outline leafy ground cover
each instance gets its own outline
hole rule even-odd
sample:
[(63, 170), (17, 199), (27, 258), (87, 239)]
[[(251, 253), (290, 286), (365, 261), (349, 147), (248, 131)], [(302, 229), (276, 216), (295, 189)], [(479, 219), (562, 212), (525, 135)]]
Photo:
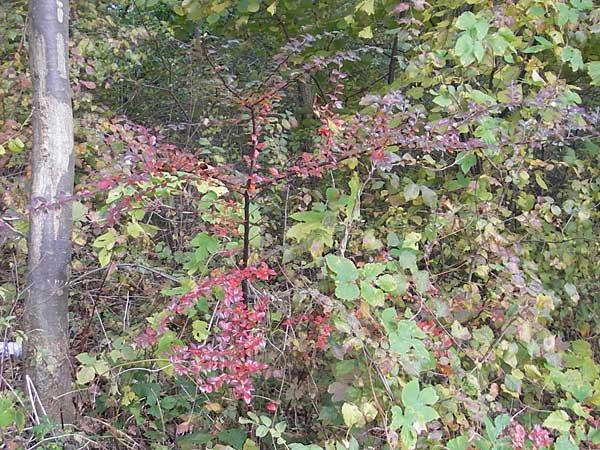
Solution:
[[(76, 192), (73, 201), (74, 249), (71, 284), (71, 344), (79, 424), (70, 428), (40, 420), (26, 391), (18, 359), (1, 359), (0, 427), (5, 448), (126, 448), (347, 450), (364, 449), (571, 449), (600, 447), (599, 280), (600, 170), (598, 164), (599, 9), (590, 0), (520, 0), (496, 5), (481, 1), (258, 1), (145, 0), (132, 3), (72, 1), (71, 62), (75, 114)], [(2, 8), (0, 154), (2, 217), (0, 224), (2, 331), (5, 341), (24, 341), (20, 325), (27, 253), (27, 210), (54, 206), (28, 200), (30, 98), (25, 40), (26, 4), (17, 0)]]

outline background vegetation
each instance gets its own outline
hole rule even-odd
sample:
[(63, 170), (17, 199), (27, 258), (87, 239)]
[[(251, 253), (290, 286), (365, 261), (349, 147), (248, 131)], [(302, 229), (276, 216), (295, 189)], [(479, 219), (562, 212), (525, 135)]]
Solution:
[[(191, 0), (87, 1), (71, 1), (71, 71), (75, 115), (76, 193), (73, 199), (74, 249), (70, 287), (71, 347), (79, 422), (72, 428), (41, 420), (24, 387), (19, 359), (1, 358), (0, 427), (4, 448), (253, 449), (557, 449), (600, 448), (600, 284), (600, 175), (598, 137), (598, 86), (600, 82), (600, 8), (590, 0), (435, 1), (343, 0)], [(25, 341), (20, 323), (26, 280), (31, 93), (27, 69), (26, 2), (15, 0), (0, 4), (0, 199), (0, 290), (3, 341)]]

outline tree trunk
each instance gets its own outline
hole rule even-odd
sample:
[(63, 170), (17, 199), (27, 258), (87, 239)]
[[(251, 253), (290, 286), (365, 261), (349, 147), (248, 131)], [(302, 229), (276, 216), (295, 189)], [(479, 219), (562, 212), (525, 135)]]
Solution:
[(24, 319), (27, 338), (25, 350), (27, 383), (28, 391), (36, 398), (36, 413), (40, 416), (47, 416), (52, 422), (72, 423), (75, 413), (72, 397), (72, 376), (69, 358), (68, 305), (68, 282), (71, 254), (72, 209), (69, 197), (72, 195), (74, 179), (73, 148), (73, 123), (68, 58), (69, 0), (30, 0), (29, 23), (30, 68), (33, 92), (33, 144), (28, 269), (28, 287), (25, 303)]

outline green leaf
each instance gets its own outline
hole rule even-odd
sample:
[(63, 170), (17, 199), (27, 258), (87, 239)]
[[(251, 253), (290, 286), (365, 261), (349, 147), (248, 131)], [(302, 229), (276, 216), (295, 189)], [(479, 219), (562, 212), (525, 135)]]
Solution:
[(535, 175), (536, 182), (542, 189), (547, 190), (548, 190), (548, 187), (544, 180), (539, 172), (536, 172)]
[(360, 283), (360, 290), (362, 298), (366, 300), (370, 305), (375, 306), (382, 306), (384, 303), (384, 294), (382, 290), (376, 288), (369, 283), (370, 282), (362, 281)]
[(557, 24), (561, 27), (565, 26), (569, 22), (573, 24), (577, 24), (579, 17), (579, 10), (571, 8), (567, 5), (563, 3), (559, 3), (556, 5), (559, 12), (559, 15), (557, 19)]
[(478, 20), (476, 16), (472, 12), (468, 11), (461, 14), (458, 18), (456, 22), (456, 27), (462, 30), (468, 30), (474, 28)]
[(23, 150), (24, 148), (24, 144), (21, 140), (20, 138), (16, 137), (17, 138), (13, 138), (8, 141), (8, 147), (9, 151), (16, 154), (20, 154)]
[(390, 426), (389, 424), (389, 429), (393, 431), (397, 430), (398, 429), (403, 426), (404, 422), (404, 417), (403, 413), (402, 408), (396, 405), (395, 405), (391, 407), (392, 415), (392, 420)]
[(358, 271), (356, 267), (352, 261), (344, 257), (329, 254), (325, 257), (327, 265), (336, 275), (335, 279), (339, 281), (350, 281), (358, 279)]
[(98, 256), (99, 262), (101, 267), (105, 267), (110, 261), (112, 256), (112, 252), (108, 251), (104, 248), (99, 251)]
[(433, 100), (433, 102), (444, 108), (448, 107), (454, 103), (452, 99), (452, 98), (445, 94), (441, 94), (436, 96)]
[(72, 217), (74, 222), (79, 221), (85, 217), (85, 216), (88, 212), (88, 208), (82, 203), (78, 201), (74, 201), (72, 205)]
[(414, 280), (416, 289), (421, 293), (424, 293), (428, 291), (430, 287), (429, 275), (430, 274), (426, 271), (421, 270), (414, 274)]
[(398, 286), (397, 281), (395, 277), (389, 274), (385, 274), (377, 279), (377, 284), (383, 291), (387, 292), (391, 292), (396, 290)]
[(593, 9), (593, 1), (591, 0), (570, 0), (570, 2), (573, 6), (575, 8), (579, 10), (589, 10)]
[(567, 46), (562, 49), (561, 53), (561, 57), (562, 61), (566, 63), (567, 61), (570, 65), (573, 71), (577, 71), (585, 67), (582, 56), (580, 50), (570, 46)]
[(477, 103), (483, 105), (494, 105), (497, 103), (495, 98), (490, 96), (479, 90), (475, 89), (469, 93), (469, 96)]
[[(485, 38), (488, 32), (489, 28), (489, 24), (484, 20), (478, 20), (478, 21), (475, 25), (476, 36), (480, 41)], [(481, 42), (478, 43), (481, 44)]]
[(551, 413), (546, 419), (543, 423), (544, 427), (553, 429), (557, 430), (562, 433), (568, 433), (570, 429), (571, 425), (568, 414), (562, 410), (558, 410)]
[(485, 50), (481, 42), (475, 42), (474, 45), (473, 50), (473, 54), (476, 58), (478, 62), (481, 62), (484, 56), (485, 52)]
[(360, 427), (365, 425), (365, 420), (358, 406), (350, 403), (344, 403), (342, 407), (342, 416), (345, 424), (350, 428), (356, 425)]
[(600, 86), (600, 61), (594, 61), (586, 64), (587, 68), (588, 74), (592, 80), (591, 84), (595, 86)]
[(98, 375), (103, 376), (107, 375), (110, 371), (110, 367), (107, 361), (103, 359), (99, 359), (94, 365), (94, 369)]
[(340, 281), (337, 284), (335, 291), (336, 296), (340, 299), (345, 300), (354, 300), (359, 297), (360, 292), (358, 286), (353, 282)]
[(260, 438), (264, 437), (268, 434), (269, 430), (269, 428), (263, 425), (259, 425), (256, 430), (256, 436)]
[(475, 166), (477, 162), (476, 156), (470, 152), (466, 151), (459, 152), (456, 158), (456, 161), (459, 165), (463, 174), (467, 174), (473, 166)]
[(491, 45), (494, 55), (499, 56), (505, 56), (506, 51), (509, 47), (509, 42), (502, 36), (497, 33), (493, 34), (495, 35), (490, 36), (487, 40), (490, 45)]
[(468, 450), (469, 446), (469, 440), (467, 436), (459, 436), (457, 437), (452, 439), (447, 443), (446, 448), (448, 450)]
[(557, 450), (578, 450), (580, 447), (573, 441), (572, 437), (568, 434), (562, 434), (556, 441), (554, 449)]
[(0, 427), (6, 427), (11, 425), (15, 422), (16, 416), (16, 410), (12, 401), (8, 398), (0, 398)]
[(540, 36), (536, 36), (535, 39), (538, 43), (538, 45), (534, 45), (529, 47), (522, 51), (525, 53), (536, 53), (547, 50), (555, 48), (555, 44)]
[(139, 223), (135, 222), (136, 221), (132, 221), (127, 224), (127, 234), (135, 239), (139, 237), (140, 235), (144, 235), (145, 234), (144, 230)]
[(370, 251), (374, 250), (378, 250), (382, 248), (384, 244), (380, 240), (376, 238), (374, 230), (370, 229), (365, 231), (362, 242), (363, 248)]
[(401, 397), (402, 401), (405, 406), (410, 406), (418, 403), (419, 395), (419, 391), (420, 391), (418, 379), (414, 379), (407, 383), (404, 387), (402, 391)]
[(366, 263), (360, 270), (360, 276), (367, 281), (374, 281), (379, 275), (383, 273), (385, 269), (385, 265), (381, 263)]
[(467, 66), (474, 61), (473, 50), (474, 52), (474, 42), (471, 36), (465, 33), (460, 36), (457, 41), (454, 49), (455, 53), (460, 59), (463, 66)]
[(423, 201), (425, 205), (431, 208), (435, 207), (437, 203), (437, 196), (436, 192), (426, 186), (420, 186), (420, 190)]
[(239, 11), (243, 13), (246, 12), (251, 13), (255, 13), (259, 11), (261, 2), (260, 0), (243, 0), (239, 3), (238, 7)]
[(97, 361), (96, 357), (91, 355), (86, 352), (84, 352), (77, 355), (76, 358), (82, 365), (89, 366), (93, 366)]
[(409, 183), (404, 189), (403, 194), (406, 201), (411, 201), (415, 199), (419, 196), (419, 186), (414, 183)]
[(208, 324), (206, 321), (198, 320), (194, 320), (192, 323), (192, 334), (195, 340), (199, 342), (203, 342), (207, 338), (209, 333), (208, 330)]
[(95, 378), (96, 372), (93, 366), (82, 366), (78, 370), (76, 378), (78, 384), (83, 385), (87, 384)]
[(218, 435), (220, 441), (229, 445), (236, 449), (241, 449), (246, 439), (246, 433), (243, 429), (239, 428), (231, 428), (233, 429), (222, 430)]
[(398, 261), (400, 265), (403, 269), (412, 269), (416, 268), (417, 257), (413, 251), (405, 250), (400, 253), (398, 257)]

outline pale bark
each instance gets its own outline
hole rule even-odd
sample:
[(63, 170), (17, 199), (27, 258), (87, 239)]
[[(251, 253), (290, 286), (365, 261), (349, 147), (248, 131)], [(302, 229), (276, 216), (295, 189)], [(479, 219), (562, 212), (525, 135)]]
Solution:
[(43, 408), (37, 405), (37, 414), (46, 416), (53, 421), (71, 422), (75, 419), (72, 399), (72, 377), (69, 356), (68, 307), (68, 283), (71, 255), (72, 208), (69, 199), (73, 190), (73, 123), (68, 63), (68, 36), (69, 0), (30, 0), (29, 25), (30, 66), (33, 92), (33, 141), (28, 274), (28, 285), (24, 315), (27, 338), (25, 349), (27, 375), (33, 383)]

